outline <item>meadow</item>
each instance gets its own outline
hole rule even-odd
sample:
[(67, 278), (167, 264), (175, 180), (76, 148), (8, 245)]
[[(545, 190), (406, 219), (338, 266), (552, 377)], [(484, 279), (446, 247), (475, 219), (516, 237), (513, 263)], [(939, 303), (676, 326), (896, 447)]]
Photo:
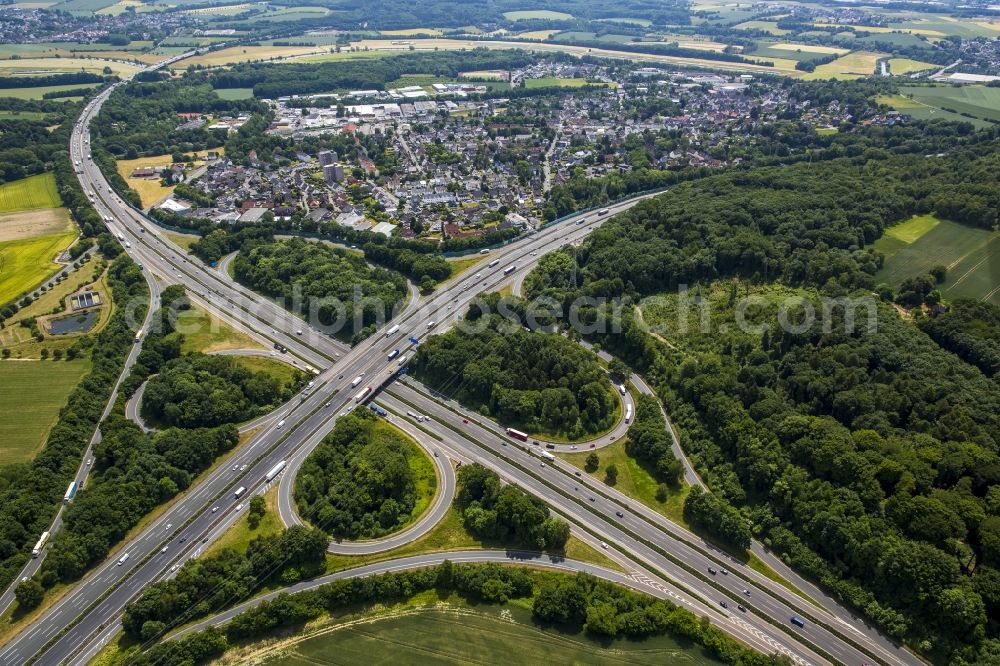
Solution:
[[(46, 75), (44, 74), (84, 71), (101, 74), (105, 67), (110, 67), (113, 73), (126, 78), (140, 68), (135, 65), (114, 60), (70, 57), (68, 58), (24, 58), (13, 60), (0, 60), (0, 76), (15, 76), (19, 74)], [(74, 87), (85, 87), (78, 85)]]
[(947, 269), (947, 278), (939, 288), (945, 299), (967, 298), (984, 299), (1000, 306), (1000, 233), (971, 227), (929, 216), (918, 216), (891, 228), (875, 243), (875, 248), (886, 256), (884, 266), (875, 276), (876, 281), (896, 287), (905, 279), (927, 273), (933, 266), (944, 265)]
[(560, 20), (569, 20), (574, 17), (570, 14), (556, 11), (544, 10), (528, 10), (524, 11), (511, 11), (503, 13), (504, 17), (512, 21), (537, 19)]
[(62, 205), (56, 186), (54, 175), (50, 173), (44, 173), (0, 185), (0, 213), (4, 213), (41, 208), (53, 208)]
[[(31, 99), (38, 100), (43, 99), (43, 95), (48, 92), (60, 92), (68, 90), (89, 89), (95, 87), (97, 84), (71, 84), (67, 85), (45, 86), (38, 87), (20, 88), (0, 88), (0, 97), (10, 97), (27, 100)], [(69, 101), (73, 101), (80, 98), (68, 97), (60, 97), (56, 101), (64, 102)]]
[(968, 118), (954, 112), (945, 110), (901, 95), (880, 95), (874, 99), (879, 103), (885, 104), (896, 110), (909, 115), (917, 120), (929, 120), (940, 119), (959, 122), (968, 122), (978, 128), (983, 128), (991, 126), (989, 122), (976, 118)]
[(979, 118), (1000, 121), (1000, 88), (995, 88), (978, 85), (921, 87), (915, 86), (901, 88), (900, 92), (904, 95), (912, 96), (915, 101), (933, 107), (952, 110), (958, 113), (968, 113)]
[(57, 423), (60, 411), (65, 404), (69, 394), (90, 368), (90, 360), (79, 359), (72, 361), (0, 361), (0, 402), (4, 407), (0, 412), (0, 465), (4, 465), (30, 461), (42, 447), (52, 427)]
[(883, 55), (878, 53), (863, 51), (855, 51), (838, 58), (832, 62), (818, 66), (813, 72), (806, 74), (804, 78), (811, 80), (823, 80), (831, 78), (840, 79), (854, 79), (874, 75), (877, 62)]

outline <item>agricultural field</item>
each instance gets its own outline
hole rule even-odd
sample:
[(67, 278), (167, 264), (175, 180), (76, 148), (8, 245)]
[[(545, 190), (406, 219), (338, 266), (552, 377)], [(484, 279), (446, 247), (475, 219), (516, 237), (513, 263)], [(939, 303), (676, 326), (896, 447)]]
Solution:
[(119, 0), (63, 0), (51, 8), (55, 10), (65, 11), (76, 16), (86, 16), (91, 15), (109, 6), (116, 4)]
[(878, 103), (885, 104), (896, 110), (909, 115), (918, 120), (930, 120), (939, 119), (958, 122), (967, 122), (978, 128), (990, 127), (992, 123), (976, 118), (968, 118), (956, 113), (938, 108), (901, 95), (882, 95), (875, 98)]
[(72, 361), (0, 361), (0, 402), (4, 407), (0, 412), (0, 465), (28, 462), (41, 450), (52, 427), (57, 423), (60, 411), (65, 404), (69, 394), (89, 370), (91, 362), (85, 358)]
[(522, 32), (515, 35), (518, 38), (537, 40), (545, 40), (550, 39), (554, 35), (562, 31), (555, 29), (549, 29), (547, 30), (539, 30)]
[(965, 38), (985, 37), (992, 39), (1000, 37), (1000, 21), (996, 21), (961, 19), (940, 15), (930, 18), (918, 18), (908, 21), (904, 21), (899, 24), (901, 28), (917, 31), (933, 31), (948, 35), (955, 35)]
[(185, 13), (197, 15), (201, 17), (222, 16), (231, 16), (244, 13), (254, 6), (250, 3), (242, 3), (240, 4), (219, 4), (208, 7), (204, 7), (182, 10)]
[[(588, 84), (587, 79), (581, 78), (566, 78), (545, 77), (534, 79), (525, 79), (525, 88), (562, 87), (573, 88), (582, 87)], [(598, 85), (607, 85), (605, 84), (595, 84)]]
[(236, 100), (249, 99), (253, 98), (253, 88), (229, 88), (227, 89), (215, 89), (215, 93), (222, 99), (227, 100)]
[[(28, 58), (0, 60), (0, 76), (16, 76), (20, 74), (42, 75), (60, 73), (83, 71), (99, 74), (103, 73), (104, 67), (110, 67), (113, 73), (123, 77), (127, 77), (139, 69), (136, 65), (113, 60), (69, 57), (67, 58)], [(75, 87), (85, 87), (79, 85)]]
[[(469, 607), (457, 599), (444, 605), (437, 595), (423, 595), (424, 603), (418, 608), (401, 609), (377, 619), (364, 615), (360, 621), (325, 627), (304, 641), (284, 641), (279, 656), (267, 662), (275, 666), (309, 663), (331, 663), (330, 656), (337, 655), (337, 663), (390, 664), (404, 666), (427, 664), (503, 663), (511, 658), (511, 646), (517, 645), (518, 662), (542, 664), (597, 663), (608, 666), (642, 663), (663, 663), (705, 666), (722, 663), (712, 659), (702, 650), (665, 635), (638, 641), (627, 640), (597, 641), (584, 633), (540, 626), (533, 621), (530, 611), (521, 604)], [(384, 646), (391, 643), (394, 650), (385, 651)]]
[(809, 61), (824, 58), (832, 54), (842, 55), (848, 53), (848, 49), (814, 45), (779, 43), (775, 44), (760, 42), (758, 48), (751, 53), (745, 55), (772, 61), (791, 60), (796, 62), (801, 61)]
[(18, 240), (0, 241), (0, 303), (5, 303), (38, 286), (60, 267), (53, 260), (71, 246), (77, 236), (77, 232), (73, 230), (60, 233), (50, 234)]
[(574, 31), (565, 31), (555, 35), (550, 38), (554, 40), (571, 41), (593, 41), (625, 44), (632, 42), (635, 38), (631, 35), (627, 35), (610, 33), (598, 35), (596, 32)]
[(777, 28), (777, 22), (773, 21), (750, 20), (733, 26), (734, 29), (741, 30), (759, 30), (777, 36), (789, 35), (791, 31), (783, 29)]
[(623, 17), (613, 17), (615, 18), (597, 19), (595, 21), (602, 22), (623, 23), (637, 25), (643, 27), (648, 27), (652, 25), (652, 21), (648, 19)]
[(381, 35), (392, 36), (405, 36), (426, 35), (439, 36), (443, 34), (442, 30), (435, 28), (411, 28), (409, 29), (385, 30), (380, 32)]
[(807, 73), (804, 78), (811, 80), (823, 80), (831, 78), (840, 79), (855, 79), (873, 75), (878, 61), (883, 55), (875, 52), (857, 51), (843, 56), (829, 63), (818, 66), (814, 72)]
[(838, 27), (847, 29), (852, 28), (863, 32), (883, 35), (895, 33), (902, 33), (923, 35), (930, 38), (938, 38), (946, 36), (946, 33), (934, 30), (919, 28), (904, 28), (900, 26), (885, 27), (859, 26), (854, 26), (843, 24), (827, 23), (817, 22), (812, 25), (827, 27)]
[[(10, 88), (6, 89), (0, 88), (0, 97), (10, 97), (27, 100), (30, 99), (41, 100), (44, 94), (50, 92), (60, 92), (68, 90), (88, 89), (94, 88), (97, 84), (72, 84), (66, 85), (47, 86), (26, 88)], [(80, 98), (74, 97), (61, 97), (54, 101), (64, 102), (69, 101), (74, 101)]]
[(43, 112), (23, 111), (0, 110), (0, 120), (33, 120), (43, 120), (49, 115)]
[(41, 208), (52, 208), (59, 207), (61, 202), (53, 173), (44, 173), (0, 185), (0, 213), (4, 213)]
[(320, 46), (239, 46), (226, 48), (185, 59), (177, 62), (172, 67), (180, 71), (191, 65), (201, 65), (205, 67), (211, 67), (222, 66), (235, 63), (289, 58), (303, 55), (328, 53), (329, 48)]
[[(766, 68), (756, 64), (720, 61), (704, 59), (605, 49), (598, 47), (588, 47), (548, 42), (527, 42), (498, 40), (492, 41), (471, 41), (456, 39), (430, 38), (415, 41), (416, 50), (458, 50), (479, 48), (496, 49), (529, 48), (539, 52), (561, 52), (576, 55), (590, 55), (598, 57), (626, 58), (639, 62), (656, 62), (735, 71), (770, 72), (779, 72), (794, 76), (802, 74), (794, 69), (795, 61), (767, 58), (776, 66)], [(366, 39), (352, 43), (352, 47), (372, 49), (368, 51), (322, 55), (303, 59), (304, 62), (319, 62), (342, 59), (346, 57), (378, 57), (410, 49), (408, 45), (394, 45), (391, 40)]]
[(933, 64), (905, 58), (890, 58), (888, 62), (890, 69), (890, 73), (894, 75), (901, 75), (919, 71), (923, 71), (938, 68), (938, 66)]
[(685, 35), (666, 33), (667, 34), (649, 35), (643, 38), (643, 43), (677, 43), (678, 47), (708, 51), (721, 52), (729, 46), (728, 44), (711, 40), (710, 38), (700, 38), (696, 35)]
[(569, 20), (574, 17), (570, 14), (561, 12), (546, 10), (528, 10), (524, 11), (511, 11), (503, 13), (504, 17), (512, 21), (537, 19), (558, 20)]
[(964, 86), (904, 87), (900, 89), (901, 94), (912, 97), (916, 102), (941, 109), (949, 109), (959, 114), (967, 113), (979, 118), (1000, 121), (1000, 88), (996, 88), (978, 85), (962, 85)]
[(875, 248), (886, 256), (884, 267), (875, 276), (877, 282), (883, 282), (895, 287), (907, 278), (925, 274), (934, 266), (943, 265), (948, 269), (946, 281), (939, 287), (944, 299), (969, 298), (982, 299), (1000, 305), (1000, 232), (970, 227), (930, 216), (919, 216), (891, 228), (875, 243)]

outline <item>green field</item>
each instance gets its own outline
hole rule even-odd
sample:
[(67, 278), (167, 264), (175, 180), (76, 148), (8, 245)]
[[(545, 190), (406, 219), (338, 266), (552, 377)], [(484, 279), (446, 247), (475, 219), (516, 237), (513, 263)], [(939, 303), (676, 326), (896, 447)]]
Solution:
[(991, 126), (990, 122), (976, 118), (969, 118), (956, 113), (918, 102), (910, 98), (899, 95), (881, 95), (874, 98), (878, 103), (885, 104), (896, 110), (909, 115), (916, 120), (932, 120), (939, 119), (949, 121), (970, 123), (977, 128), (983, 128)]
[(612, 43), (619, 43), (623, 44), (632, 42), (635, 38), (633, 35), (613, 34), (615, 33), (598, 34), (594, 32), (576, 31), (564, 31), (551, 36), (550, 39), (554, 41), (600, 41)]
[[(643, 503), (678, 524), (687, 527), (683, 514), (683, 505), (690, 486), (683, 485), (677, 488), (671, 488), (666, 501), (661, 503), (655, 498), (659, 484), (654, 477), (649, 465), (641, 462), (628, 455), (625, 450), (625, 439), (596, 451), (600, 462), (597, 470), (590, 475), (597, 480), (603, 480), (607, 466), (613, 464), (619, 471), (615, 488), (626, 495)], [(582, 470), (591, 451), (558, 454), (566, 461)]]
[(0, 119), (5, 120), (43, 120), (49, 115), (43, 112), (23, 111), (0, 110)]
[(0, 213), (4, 213), (43, 208), (56, 208), (62, 206), (53, 173), (44, 173), (0, 185)]
[(262, 345), (244, 333), (238, 331), (214, 316), (196, 306), (181, 313), (176, 324), (177, 330), (183, 334), (182, 352), (196, 351), (206, 353), (236, 349), (260, 349)]
[(1000, 306), (1000, 233), (966, 226), (946, 220), (938, 220), (930, 216), (920, 216), (891, 228), (874, 244), (886, 257), (885, 264), (875, 277), (877, 282), (883, 282), (895, 287), (907, 278), (925, 274), (934, 266), (943, 265), (948, 269), (947, 278), (940, 290), (945, 299), (967, 298), (984, 299)]
[[(50, 92), (59, 92), (69, 90), (94, 88), (98, 84), (70, 84), (66, 85), (47, 86), (24, 88), (0, 88), (0, 98), (5, 97), (11, 97), (19, 99), (42, 99), (44, 94)], [(72, 100), (72, 98), (63, 98), (61, 97), (56, 100), (63, 102)]]
[(27, 239), (0, 242), (0, 303), (5, 303), (36, 287), (49, 277), (59, 267), (52, 262), (58, 255), (69, 247), (77, 237), (76, 231), (67, 233), (51, 234)]
[(538, 19), (563, 20), (569, 20), (574, 17), (570, 14), (556, 11), (544, 10), (526, 10), (522, 11), (511, 11), (503, 13), (504, 17), (512, 21)]
[(255, 372), (264, 372), (270, 375), (276, 379), (283, 385), (287, 385), (297, 383), (302, 373), (291, 365), (275, 358), (264, 357), (260, 356), (234, 356), (233, 358), (241, 365)]
[(698, 646), (667, 636), (659, 636), (639, 641), (626, 640), (598, 641), (581, 632), (572, 632), (538, 625), (532, 619), (530, 610), (515, 604), (438, 608), (438, 597), (428, 598), (425, 606), (406, 613), (334, 628), (283, 649), (281, 656), (267, 662), (275, 666), (345, 664), (389, 665), (500, 664), (515, 659), (518, 663), (558, 665), (567, 664), (600, 664), (609, 666), (631, 664), (660, 664), (703, 666), (721, 663), (711, 658)]
[(941, 109), (949, 109), (959, 113), (968, 113), (979, 118), (1000, 121), (1000, 88), (995, 88), (977, 85), (923, 87), (915, 86), (901, 88), (900, 92), (904, 95), (911, 96), (916, 102)]
[(572, 88), (585, 86), (588, 82), (583, 78), (576, 78), (564, 79), (552, 77), (545, 77), (534, 79), (525, 79), (525, 88), (564, 87), (568, 87)]
[(234, 100), (253, 99), (253, 88), (223, 88), (221, 89), (215, 89), (215, 93), (222, 99), (227, 100)]
[(43, 446), (50, 430), (58, 421), (59, 413), (72, 389), (76, 386), (90, 367), (90, 361), (81, 359), (72, 361), (0, 361), (0, 404), (3, 408), (0, 412), (0, 466), (14, 463), (30, 461)]

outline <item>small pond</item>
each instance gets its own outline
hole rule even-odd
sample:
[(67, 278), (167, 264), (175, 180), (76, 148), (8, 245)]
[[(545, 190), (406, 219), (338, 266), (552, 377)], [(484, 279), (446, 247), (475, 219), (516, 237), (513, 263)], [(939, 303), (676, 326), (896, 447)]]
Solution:
[(89, 331), (97, 322), (100, 312), (99, 310), (92, 310), (85, 313), (69, 316), (49, 321), (49, 326), (50, 334), (55, 335), (59, 335), (73, 333), (81, 333)]

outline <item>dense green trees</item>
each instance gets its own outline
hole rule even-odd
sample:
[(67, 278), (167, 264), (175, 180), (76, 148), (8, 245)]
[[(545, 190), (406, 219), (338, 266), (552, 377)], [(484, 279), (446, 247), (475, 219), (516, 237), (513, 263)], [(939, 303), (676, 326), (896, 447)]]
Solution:
[[(988, 228), (997, 224), (999, 156), (995, 140), (956, 148), (944, 158), (894, 157), (891, 151), (871, 150), (857, 157), (715, 175), (675, 187), (669, 193), (608, 221), (574, 252), (543, 260), (541, 270), (525, 281), (531, 295), (549, 295), (563, 304), (564, 313), (577, 296), (639, 297), (721, 277), (731, 279), (730, 304), (711, 300), (710, 307), (735, 309), (744, 286), (773, 281), (801, 288), (817, 314), (824, 312), (820, 296), (869, 297), (851, 328), (841, 304), (806, 327), (782, 326), (773, 310), (760, 320), (768, 329), (750, 334), (733, 327), (673, 334), (670, 347), (647, 334), (626, 305), (619, 334), (596, 334), (602, 345), (647, 373), (681, 434), (681, 441), (713, 493), (693, 492), (684, 509), (689, 520), (739, 548), (747, 546), (752, 528), (775, 552), (888, 630), (941, 661), (964, 659), (970, 663), (991, 650), (998, 604), (994, 516), (1000, 515), (1000, 441), (1000, 393), (995, 382), (941, 347), (887, 305), (869, 298), (882, 257), (863, 248), (891, 225), (914, 214), (931, 213)], [(950, 312), (920, 321), (919, 326), (949, 350), (989, 371), (993, 354), (992, 309), (961, 303)], [(608, 319), (612, 308), (592, 307), (582, 310), (583, 321)], [(928, 276), (927, 295), (939, 277)]]
[(288, 584), (316, 576), (324, 571), (328, 539), (323, 532), (294, 525), (278, 535), (257, 537), (251, 541), (245, 553), (225, 549), (209, 557), (188, 560), (173, 578), (148, 586), (137, 600), (126, 606), (122, 622), (124, 630), (130, 636), (144, 640), (159, 637), (163, 631), (224, 609), (245, 598), (270, 580)]
[(254, 372), (232, 357), (192, 353), (166, 362), (148, 383), (142, 397), (142, 412), (165, 425), (187, 428), (216, 426), (221, 424), (242, 422), (268, 412), (275, 406), (290, 399), (294, 386), (280, 384), (278, 379), (265, 372)]
[(636, 401), (634, 421), (628, 431), (628, 440), (626, 444), (626, 453), (649, 464), (655, 472), (655, 479), (676, 486), (682, 477), (684, 469), (682, 462), (675, 457), (671, 448), (672, 439), (658, 401), (652, 396), (641, 394)]
[(560, 518), (550, 517), (547, 505), (539, 499), (526, 493), (515, 485), (502, 485), (498, 474), (478, 464), (463, 465), (458, 472), (456, 503), (463, 517), (466, 528), (475, 535), (485, 538), (515, 543), (538, 550), (561, 550), (569, 537), (569, 525)]
[(128, 328), (126, 314), (131, 311), (142, 315), (148, 292), (141, 272), (129, 258), (123, 256), (112, 263), (108, 275), (116, 308), (105, 328), (92, 339), (87, 339), (82, 346), (90, 355), (91, 371), (71, 393), (57, 423), (50, 432), (45, 446), (31, 463), (0, 466), (0, 586), (9, 584), (30, 555), (30, 549), (39, 536), (50, 524), (67, 486), (78, 468), (81, 456), (97, 425), (128, 352), (132, 348), (134, 332)]
[(336, 427), (305, 460), (295, 482), (295, 497), (300, 515), (336, 538), (358, 539), (379, 537), (399, 529), (411, 520), (416, 501), (415, 475), (409, 457), (421, 455), (402, 434), (377, 419), (370, 410), (359, 409), (337, 420)]
[(219, 455), (231, 449), (238, 441), (238, 432), (232, 424), (212, 429), (171, 429), (154, 433), (143, 433), (139, 427), (120, 416), (113, 415), (102, 424), (102, 441), (95, 448), (94, 464), (89, 481), (66, 510), (62, 530), (53, 538), (53, 544), (41, 570), (41, 582), (48, 587), (58, 581), (72, 581), (82, 575), (89, 567), (105, 558), (116, 543), (150, 511), (189, 486), (196, 475), (211, 465)]
[(996, 376), (1000, 369), (1000, 307), (988, 302), (960, 299), (949, 304), (948, 311), (932, 317), (925, 317), (918, 320), (919, 327), (944, 348), (953, 352), (966, 361), (976, 366), (987, 376)]
[(433, 336), (421, 344), (409, 365), (411, 372), (430, 386), (453, 395), (463, 404), (508, 424), (532, 432), (558, 433), (574, 438), (597, 433), (611, 426), (617, 411), (615, 391), (594, 355), (562, 336), (540, 334), (513, 327), (499, 332), (500, 320), (496, 315), (481, 332), (467, 334), (454, 329), (443, 335)]
[(405, 279), (397, 273), (381, 268), (372, 268), (362, 258), (345, 251), (296, 238), (269, 244), (256, 245), (241, 251), (234, 261), (235, 278), (242, 283), (266, 295), (284, 298), (289, 307), (300, 303), (302, 311), (318, 321), (321, 325), (334, 327), (337, 335), (356, 342), (366, 337), (381, 323), (387, 321), (402, 303), (407, 293)]

